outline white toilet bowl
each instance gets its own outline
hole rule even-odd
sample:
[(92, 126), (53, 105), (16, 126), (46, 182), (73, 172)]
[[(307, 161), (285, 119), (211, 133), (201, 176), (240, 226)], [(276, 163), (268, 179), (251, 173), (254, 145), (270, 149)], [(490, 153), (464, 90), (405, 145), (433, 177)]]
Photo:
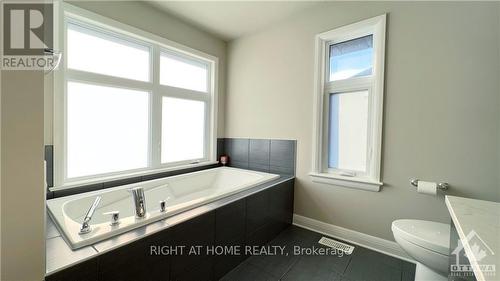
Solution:
[(450, 225), (446, 224), (429, 221), (404, 219), (393, 221), (392, 226), (392, 231), (396, 241), (408, 254), (425, 267), (417, 266), (416, 276), (422, 273), (418, 272), (419, 268), (428, 268), (442, 276), (446, 277), (448, 273), (449, 261), (449, 253)]

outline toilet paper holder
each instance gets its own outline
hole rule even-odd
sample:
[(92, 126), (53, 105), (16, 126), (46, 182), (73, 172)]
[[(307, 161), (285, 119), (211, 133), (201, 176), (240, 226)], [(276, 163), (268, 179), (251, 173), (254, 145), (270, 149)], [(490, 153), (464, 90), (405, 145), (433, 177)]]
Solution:
[[(437, 188), (444, 191), (449, 189), (450, 187), (449, 183), (444, 182), (441, 182), (437, 183)], [(410, 183), (415, 187), (419, 186), (418, 185), (419, 179), (417, 179), (413, 178), (415, 179), (410, 179)]]

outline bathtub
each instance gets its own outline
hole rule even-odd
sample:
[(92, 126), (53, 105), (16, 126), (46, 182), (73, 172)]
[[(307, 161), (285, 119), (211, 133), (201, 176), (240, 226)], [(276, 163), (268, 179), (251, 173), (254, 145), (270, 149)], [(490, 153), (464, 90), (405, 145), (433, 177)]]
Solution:
[[(211, 202), (270, 181), (279, 177), (279, 175), (226, 167), (222, 167), (126, 185), (49, 200), (46, 202), (49, 214), (71, 248), (76, 249), (98, 242), (122, 233)], [(134, 204), (129, 189), (140, 186), (144, 188), (146, 203), (146, 216), (142, 218), (135, 218)], [(91, 232), (84, 234), (78, 234), (85, 215), (97, 196), (101, 196), (101, 200), (90, 222)], [(119, 225), (111, 225), (111, 216), (103, 214), (112, 211), (120, 211)], [(159, 201), (166, 200), (166, 210), (161, 213)]]

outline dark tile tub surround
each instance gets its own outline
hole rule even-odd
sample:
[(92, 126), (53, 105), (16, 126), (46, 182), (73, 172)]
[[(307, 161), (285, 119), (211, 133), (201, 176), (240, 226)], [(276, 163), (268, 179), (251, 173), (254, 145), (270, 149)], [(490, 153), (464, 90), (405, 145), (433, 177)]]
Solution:
[(296, 140), (255, 139), (231, 138), (218, 139), (218, 147), (222, 141), (223, 154), (230, 156), (229, 166), (233, 167), (253, 170), (273, 173), (287, 175), (295, 175), (296, 159)]
[[(217, 141), (217, 161), (223, 153), (230, 157), (230, 162), (228, 166), (284, 175), (295, 175), (296, 157), (296, 140), (254, 139), (228, 138), (219, 138)], [(47, 190), (47, 199), (62, 197), (76, 194), (145, 181), (186, 173), (217, 167), (219, 165), (215, 164), (210, 166), (197, 167), (180, 170), (147, 175), (105, 182), (82, 186), (60, 191), (51, 191)], [(47, 179), (48, 187), (53, 187), (53, 145), (45, 145), (45, 160), (47, 163)]]
[(46, 163), (46, 177), (47, 187), (53, 187), (53, 162), (54, 164), (53, 157), (53, 145), (45, 145), (44, 154), (44, 159)]
[(45, 145), (44, 150), (44, 159), (46, 163), (46, 175), (45, 173), (46, 179), (47, 188), (46, 193), (46, 198), (48, 199), (52, 199), (53, 197), (53, 192), (50, 191), (49, 188), (54, 186), (53, 181), (54, 169), (54, 162), (53, 155), (54, 157), (53, 150), (53, 145)]

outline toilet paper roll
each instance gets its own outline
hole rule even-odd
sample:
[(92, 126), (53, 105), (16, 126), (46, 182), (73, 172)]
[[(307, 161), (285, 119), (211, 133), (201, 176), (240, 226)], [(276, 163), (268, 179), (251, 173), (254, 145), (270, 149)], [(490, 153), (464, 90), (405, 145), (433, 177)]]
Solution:
[(432, 195), (436, 195), (437, 193), (437, 183), (424, 181), (419, 180), (417, 186), (417, 192), (419, 193)]

